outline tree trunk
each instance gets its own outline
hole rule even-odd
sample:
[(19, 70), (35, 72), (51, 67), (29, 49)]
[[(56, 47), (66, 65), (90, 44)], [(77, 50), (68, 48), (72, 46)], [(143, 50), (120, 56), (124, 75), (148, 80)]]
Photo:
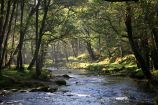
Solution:
[[(1, 3), (0, 14), (0, 56), (1, 59), (2, 50), (2, 42), (3, 40), (2, 41), (3, 35), (2, 34), (3, 28), (4, 14), (4, 7), (5, 7), (4, 3), (5, 5), (4, 0), (0, 0), (2, 1), (0, 3)], [(0, 58), (0, 74), (1, 74), (2, 61)]]
[(158, 53), (158, 30), (154, 27), (153, 26), (152, 33), (153, 33), (156, 46), (157, 51)]
[[(4, 58), (7, 48), (8, 39), (10, 34), (12, 24), (13, 16), (14, 18), (14, 13), (16, 6), (16, 1), (18, 0), (15, 0), (13, 4), (13, 6), (10, 18), (8, 26), (8, 30), (6, 36), (6, 40), (5, 38), (4, 45), (2, 55), (2, 60), (1, 58), (2, 61), (2, 65), (3, 63)], [(7, 54), (6, 53), (6, 55), (7, 55)], [(5, 61), (6, 63), (6, 60)]]
[(158, 52), (154, 38), (154, 35), (152, 35), (151, 38), (151, 58), (153, 62), (153, 65), (156, 70), (158, 69)]
[(34, 64), (37, 59), (39, 51), (41, 44), (43, 33), (45, 27), (45, 23), (46, 19), (49, 6), (51, 0), (48, 1), (48, 5), (46, 2), (46, 0), (43, 2), (45, 2), (44, 5), (45, 3), (44, 11), (44, 15), (42, 21), (41, 28), (40, 28), (38, 41), (35, 43), (37, 43), (34, 55), (32, 60), (31, 63), (30, 63), (28, 68), (29, 70), (32, 69), (32, 68)]
[[(23, 24), (23, 20), (22, 16), (23, 18), (23, 13), (20, 14), (22, 14), (21, 19), (21, 24), (22, 22), (21, 27), (20, 34), (20, 38), (18, 46), (18, 50), (17, 63), (17, 69), (21, 70), (20, 69), (22, 70), (23, 68), (22, 64), (23, 66), (22, 57), (22, 50), (24, 39), (24, 37), (28, 28), (30, 21), (30, 19), (35, 12), (35, 11), (38, 6), (34, 7), (36, 8), (32, 8), (30, 12), (28, 17), (27, 17), (25, 26), (25, 28)], [(24, 5), (24, 2), (21, 6), (21, 9), (25, 8), (23, 7)]]
[(24, 36), (24, 32), (23, 28), (24, 28), (23, 22), (24, 8), (24, 0), (21, 0), (21, 11), (20, 24), (20, 36), (18, 50), (17, 61), (17, 65), (16, 69), (20, 71), (23, 71), (24, 70), (23, 65), (22, 51)]
[(137, 48), (133, 39), (132, 25), (131, 14), (131, 9), (130, 5), (128, 5), (126, 10), (127, 14), (126, 15), (126, 19), (125, 24), (127, 29), (128, 39), (132, 49), (137, 61), (138, 61), (144, 74), (146, 77), (146, 78), (151, 79), (151, 74), (147, 65), (144, 59), (139, 52), (139, 50)]
[(91, 43), (90, 42), (86, 42), (87, 46), (87, 49), (90, 56), (93, 62), (94, 60), (95, 62), (96, 58), (95, 55), (91, 46)]

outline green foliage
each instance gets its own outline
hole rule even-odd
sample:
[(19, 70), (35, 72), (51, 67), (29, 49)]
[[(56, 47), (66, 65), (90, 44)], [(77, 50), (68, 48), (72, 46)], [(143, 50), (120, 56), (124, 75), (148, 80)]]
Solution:
[(104, 65), (94, 64), (90, 64), (92, 65), (87, 66), (87, 70), (100, 71), (104, 68)]

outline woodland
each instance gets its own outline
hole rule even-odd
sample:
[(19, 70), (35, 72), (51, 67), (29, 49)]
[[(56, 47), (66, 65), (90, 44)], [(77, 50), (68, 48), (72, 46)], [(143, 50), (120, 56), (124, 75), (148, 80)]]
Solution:
[[(105, 75), (126, 76), (139, 79), (147, 80), (150, 85), (154, 88), (153, 90), (157, 91), (158, 75), (158, 0), (0, 0), (0, 86), (0, 90), (11, 88), (19, 88), (19, 85), (26, 88), (25, 84), (31, 85), (37, 82), (38, 86), (44, 78), (47, 80), (53, 77), (49, 70), (46, 68), (50, 67), (61, 68), (63, 67), (77, 69), (85, 69), (96, 73)], [(67, 77), (69, 75), (63, 75)], [(27, 81), (33, 81), (30, 83)], [(10, 83), (14, 82), (14, 84)]]

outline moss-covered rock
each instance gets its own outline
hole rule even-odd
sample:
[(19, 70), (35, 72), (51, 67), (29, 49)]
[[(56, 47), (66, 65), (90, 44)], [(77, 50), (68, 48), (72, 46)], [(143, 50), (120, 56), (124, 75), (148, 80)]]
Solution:
[(130, 77), (134, 78), (143, 79), (144, 78), (144, 74), (141, 69), (138, 69), (130, 73)]

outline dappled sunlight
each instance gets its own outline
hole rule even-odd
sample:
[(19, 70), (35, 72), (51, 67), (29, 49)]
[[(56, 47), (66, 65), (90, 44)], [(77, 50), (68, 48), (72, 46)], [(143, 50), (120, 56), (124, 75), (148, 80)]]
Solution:
[(158, 0), (0, 0), (0, 105), (154, 105), (152, 104), (158, 105)]

